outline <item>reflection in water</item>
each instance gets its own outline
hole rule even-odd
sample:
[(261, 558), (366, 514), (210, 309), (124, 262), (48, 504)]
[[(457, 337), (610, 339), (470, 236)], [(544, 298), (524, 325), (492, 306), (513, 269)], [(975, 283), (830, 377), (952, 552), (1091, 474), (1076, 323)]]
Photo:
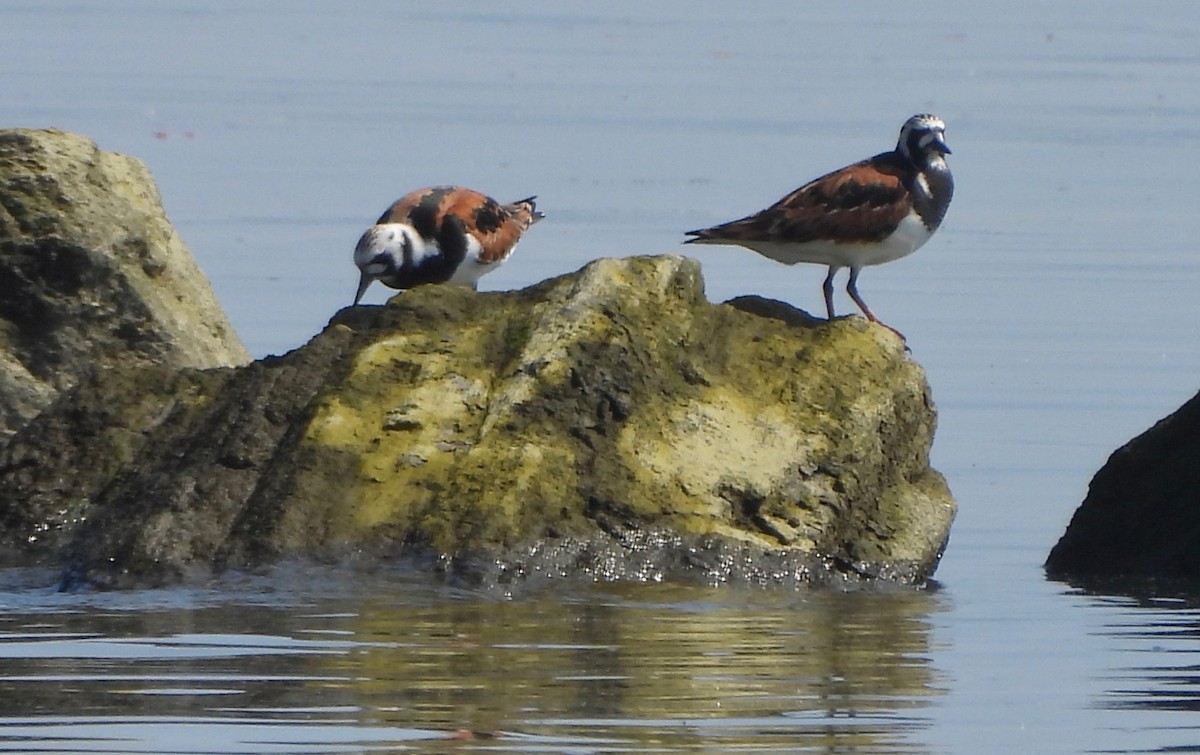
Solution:
[[(357, 687), (360, 703), (378, 690), (384, 698), (405, 684), (408, 705), (396, 707), (396, 721), (411, 721), (415, 712), (422, 716), (421, 725), (436, 728), (502, 729), (519, 720), (522, 731), (552, 734), (565, 728), (581, 733), (604, 729), (605, 735), (644, 746), (680, 745), (697, 728), (710, 738), (714, 728), (728, 727), (731, 736), (751, 741), (810, 736), (813, 727), (825, 738), (829, 724), (845, 718), (847, 736), (870, 737), (876, 727), (895, 733), (920, 723), (901, 714), (932, 693), (927, 612), (936, 609), (936, 597), (921, 593), (758, 596), (740, 605), (715, 592), (661, 588), (639, 588), (595, 594), (585, 603), (567, 607), (556, 601), (521, 603), (471, 602), (433, 605), (421, 610), (377, 603), (364, 606), (359, 637), (394, 637), (398, 627), (405, 627), (406, 645), (373, 644), (363, 651), (379, 677)], [(366, 708), (382, 709), (384, 700), (373, 700)]]
[[(1134, 662), (1115, 671), (1109, 680), (1110, 690), (1100, 704), (1104, 708), (1173, 711), (1200, 711), (1200, 607), (1200, 601), (1194, 597), (1174, 599), (1135, 598), (1136, 605), (1121, 612), (1120, 617), (1106, 628), (1106, 634), (1119, 643), (1122, 656), (1131, 658)], [(1194, 729), (1200, 732), (1200, 725), (1192, 725)]]
[(939, 690), (931, 658), (930, 614), (944, 609), (938, 594), (920, 592), (803, 594), (655, 587), (594, 588), (511, 601), (428, 587), (394, 575), (310, 574), (288, 577), (290, 588), (270, 579), (221, 587), (221, 592), (168, 591), (125, 595), (65, 596), (27, 593), (0, 618), (0, 750), (57, 747), (80, 751), (327, 752), (387, 748), (458, 750), (573, 752), (674, 752), (707, 746), (768, 752), (841, 750), (863, 745), (884, 752), (928, 751), (918, 740), (927, 723), (919, 712)]

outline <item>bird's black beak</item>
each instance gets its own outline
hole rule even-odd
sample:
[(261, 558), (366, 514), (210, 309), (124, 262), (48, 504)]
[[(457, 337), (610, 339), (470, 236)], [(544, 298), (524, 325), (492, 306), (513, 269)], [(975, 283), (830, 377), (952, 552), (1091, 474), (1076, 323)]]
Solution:
[(375, 278), (369, 274), (365, 270), (361, 272), (359, 284), (356, 293), (352, 307), (353, 306), (357, 306), (367, 289), (374, 280)]

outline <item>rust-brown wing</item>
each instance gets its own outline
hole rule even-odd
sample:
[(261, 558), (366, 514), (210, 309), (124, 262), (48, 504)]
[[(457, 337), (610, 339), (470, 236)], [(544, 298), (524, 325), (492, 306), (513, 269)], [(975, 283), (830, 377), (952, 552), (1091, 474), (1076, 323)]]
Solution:
[(400, 222), (410, 224), (423, 237), (429, 239), (437, 238), (447, 217), (452, 215), (462, 222), (465, 231), (477, 239), (481, 246), (480, 261), (486, 263), (502, 261), (509, 255), (526, 229), (542, 215), (536, 211), (532, 197), (510, 205), (502, 205), (487, 195), (465, 187), (446, 186), (423, 189), (409, 193), (392, 204), (376, 223)]
[(818, 178), (793, 191), (768, 208), (753, 215), (710, 228), (689, 232), (693, 237), (688, 242), (711, 243), (751, 241), (767, 241), (779, 243), (803, 243), (822, 240), (855, 243), (879, 241), (887, 237), (912, 210), (911, 196), (907, 184), (909, 172), (904, 164), (891, 153), (885, 153)]

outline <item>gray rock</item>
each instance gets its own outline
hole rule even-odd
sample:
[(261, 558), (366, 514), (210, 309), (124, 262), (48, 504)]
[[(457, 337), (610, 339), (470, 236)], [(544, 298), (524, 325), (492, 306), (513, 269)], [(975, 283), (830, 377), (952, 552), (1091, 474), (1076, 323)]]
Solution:
[(0, 368), (0, 444), (85, 373), (130, 364), (206, 367), (244, 364), (250, 359), (211, 291), (209, 283), (166, 218), (153, 180), (143, 164), (130, 157), (101, 151), (87, 138), (52, 130), (0, 130), (0, 290)]
[(1114, 452), (1092, 479), (1087, 496), (1074, 515), (1064, 535), (1053, 548), (1046, 563), (1047, 574), (1055, 578), (1086, 582), (1155, 578), (1163, 578), (1196, 581), (1200, 576), (1200, 393), (1158, 423)]

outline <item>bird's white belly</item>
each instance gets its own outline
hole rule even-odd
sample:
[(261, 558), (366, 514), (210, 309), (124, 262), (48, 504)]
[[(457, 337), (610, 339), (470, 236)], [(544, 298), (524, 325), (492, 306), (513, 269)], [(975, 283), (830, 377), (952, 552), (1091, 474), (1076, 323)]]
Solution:
[(915, 214), (909, 214), (898, 226), (893, 234), (879, 243), (838, 243), (826, 240), (803, 243), (793, 243), (762, 241), (744, 241), (739, 243), (767, 257), (789, 265), (803, 262), (842, 267), (860, 267), (883, 264), (911, 254), (931, 237), (932, 233)]
[(466, 255), (447, 282), (448, 284), (475, 287), (479, 279), (485, 274), (497, 269), (503, 260), (489, 263), (479, 260), (482, 249), (478, 241), (468, 234), (468, 247)]

